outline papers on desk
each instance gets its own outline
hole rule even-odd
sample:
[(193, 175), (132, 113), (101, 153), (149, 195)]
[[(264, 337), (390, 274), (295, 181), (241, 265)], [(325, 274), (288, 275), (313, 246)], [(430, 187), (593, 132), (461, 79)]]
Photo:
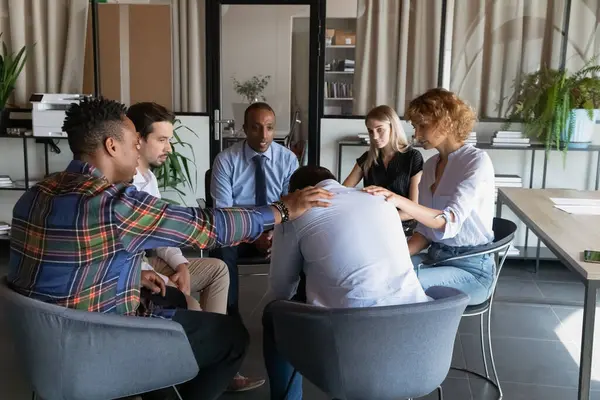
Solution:
[(589, 199), (567, 198), (551, 198), (555, 205), (553, 206), (559, 209), (570, 214), (587, 215), (600, 215), (600, 199)]

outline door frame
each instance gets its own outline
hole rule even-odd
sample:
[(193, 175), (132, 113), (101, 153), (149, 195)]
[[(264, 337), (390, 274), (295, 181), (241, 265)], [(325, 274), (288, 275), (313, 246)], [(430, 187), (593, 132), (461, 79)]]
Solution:
[(324, 74), (321, 67), (323, 51), (321, 47), (324, 42), (326, 0), (206, 0), (206, 68), (207, 110), (210, 121), (210, 159), (211, 166), (220, 150), (219, 138), (220, 132), (217, 127), (217, 110), (219, 110), (219, 118), (222, 119), (222, 113), (220, 109), (221, 101), (221, 18), (220, 5), (310, 5), (309, 23), (310, 24), (309, 53), (309, 93), (308, 116), (308, 164), (318, 166), (320, 158), (320, 120), (322, 115), (323, 90), (322, 85)]

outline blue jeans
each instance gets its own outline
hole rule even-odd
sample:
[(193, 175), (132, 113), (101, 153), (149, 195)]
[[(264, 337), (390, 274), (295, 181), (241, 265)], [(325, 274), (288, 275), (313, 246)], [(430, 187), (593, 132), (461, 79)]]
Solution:
[[(267, 310), (263, 315), (262, 321), (263, 325), (263, 355), (269, 378), (271, 400), (302, 400), (302, 376), (298, 373), (294, 374), (294, 367), (277, 351), (274, 335), (274, 328), (272, 316)], [(289, 384), (289, 389), (287, 397), (284, 396)], [(290, 384), (290, 382), (293, 375), (293, 380)]]
[(475, 305), (483, 303), (490, 297), (495, 274), (495, 262), (493, 257), (489, 254), (471, 257), (446, 263), (431, 267), (423, 266), (417, 269), (418, 265), (425, 260), (437, 261), (456, 256), (475, 249), (475, 247), (453, 247), (433, 242), (426, 254), (419, 254), (412, 256), (412, 261), (420, 283), (425, 290), (433, 286), (442, 286), (455, 288), (469, 295), (470, 299), (469, 305)]

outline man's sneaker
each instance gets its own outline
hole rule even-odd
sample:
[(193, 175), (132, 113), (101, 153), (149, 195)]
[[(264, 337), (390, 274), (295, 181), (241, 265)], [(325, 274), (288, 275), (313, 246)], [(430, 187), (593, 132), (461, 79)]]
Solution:
[(227, 392), (241, 392), (253, 390), (260, 387), (265, 383), (265, 379), (254, 379), (242, 376), (240, 373), (237, 373), (227, 388)]

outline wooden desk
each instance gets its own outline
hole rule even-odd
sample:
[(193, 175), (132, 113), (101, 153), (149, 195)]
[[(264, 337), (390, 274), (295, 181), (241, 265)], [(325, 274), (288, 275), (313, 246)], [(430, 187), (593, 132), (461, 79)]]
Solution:
[(502, 204), (508, 206), (541, 241), (570, 269), (578, 275), (585, 285), (585, 293), (579, 381), (579, 389), (578, 400), (589, 400), (593, 345), (597, 292), (600, 287), (600, 264), (588, 263), (583, 261), (583, 250), (591, 250), (600, 249), (600, 216), (588, 215), (577, 215), (569, 214), (556, 208), (550, 198), (554, 197), (565, 198), (579, 198), (600, 199), (600, 191), (585, 191), (558, 189), (542, 189), (498, 188), (497, 216), (501, 215)]

